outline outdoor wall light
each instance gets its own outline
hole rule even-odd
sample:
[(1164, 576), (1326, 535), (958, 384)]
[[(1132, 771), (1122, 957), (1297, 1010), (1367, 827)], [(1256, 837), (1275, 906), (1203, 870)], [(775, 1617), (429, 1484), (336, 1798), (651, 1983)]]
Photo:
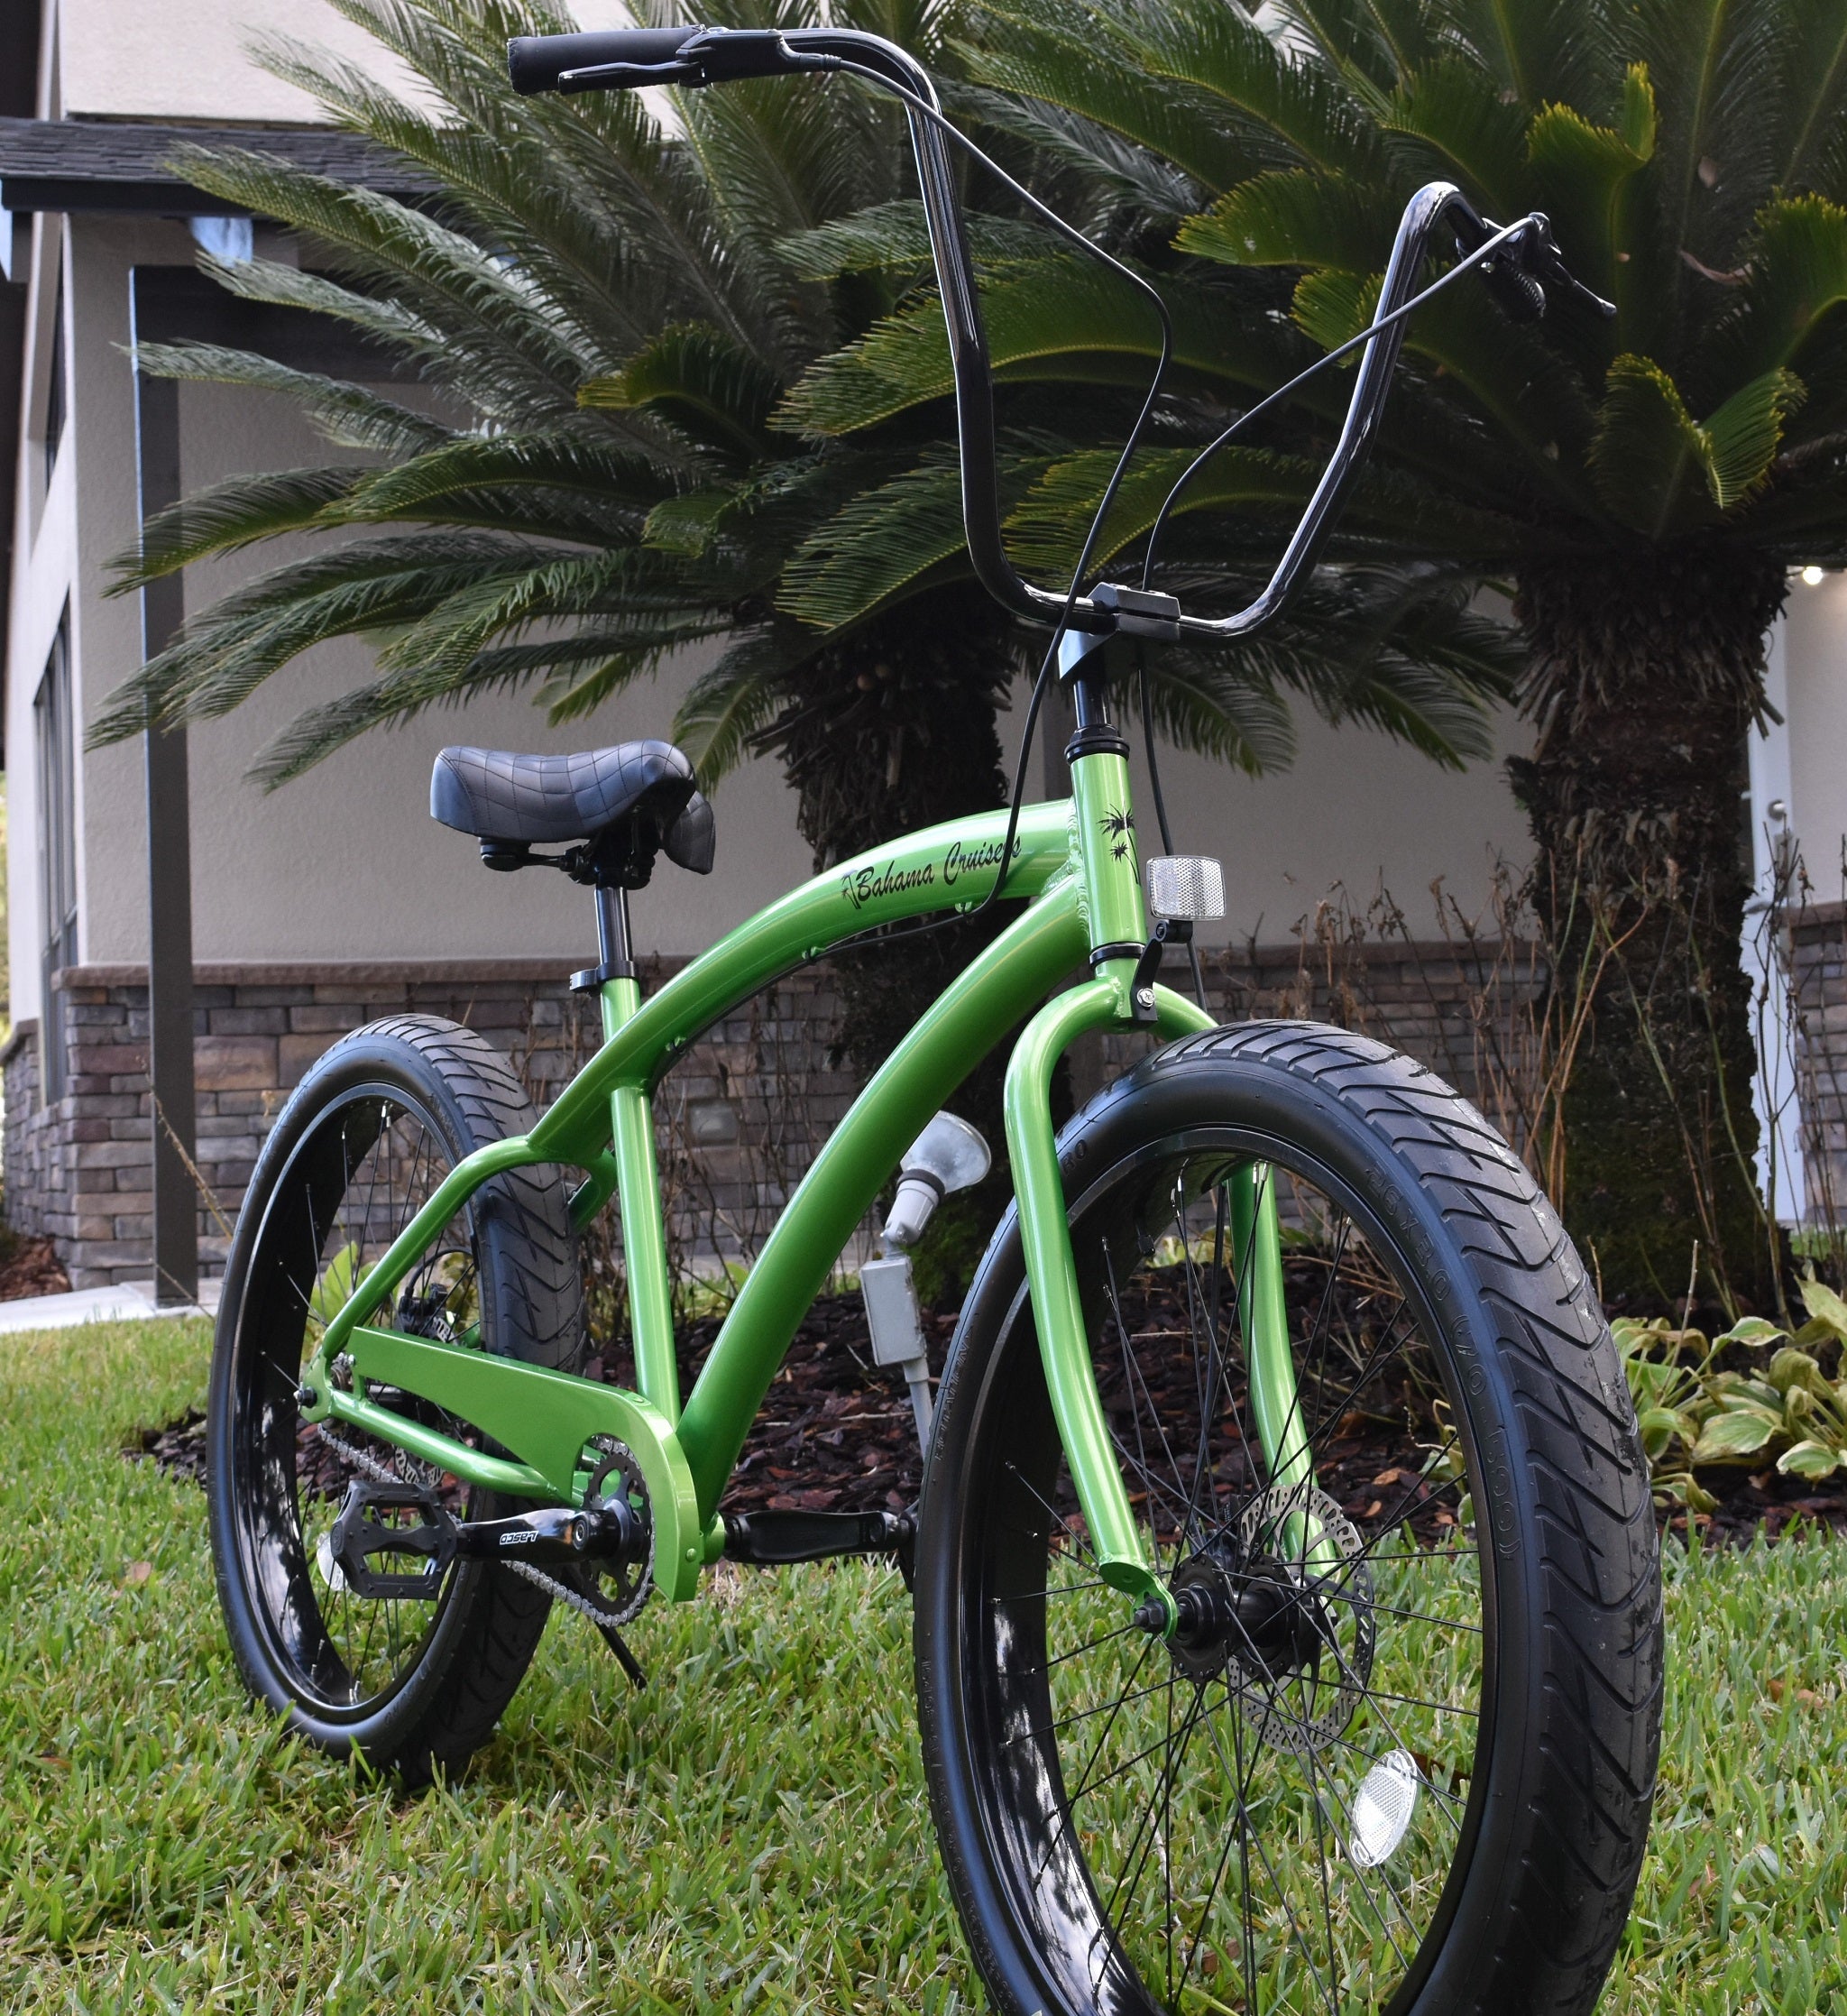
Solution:
[(1815, 565), (1804, 566), (1800, 572), (1800, 578), (1805, 585), (1810, 586), (1819, 585), (1824, 578), (1824, 569)]

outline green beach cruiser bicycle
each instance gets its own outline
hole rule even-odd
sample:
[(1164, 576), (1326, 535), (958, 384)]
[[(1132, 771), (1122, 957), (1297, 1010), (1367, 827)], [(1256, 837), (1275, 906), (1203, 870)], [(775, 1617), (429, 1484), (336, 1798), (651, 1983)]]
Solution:
[[(1662, 1665), (1660, 1590), (1649, 1484), (1622, 1369), (1586, 1275), (1548, 1203), (1480, 1114), (1426, 1069), (1360, 1036), (1296, 1021), (1221, 1026), (1157, 977), (1162, 951), (1218, 909), (1216, 863), (1136, 855), (1126, 741), (1108, 710), (1113, 640), (1237, 639), (1273, 619), (1315, 560), (1375, 427), (1428, 250), (1443, 227), (1461, 255), (1435, 286), (1478, 275), (1515, 315), (1572, 283), (1540, 216), (1489, 226), (1445, 183), (1421, 189), (1404, 214), (1336, 451), (1270, 584), (1246, 611), (1200, 617), (1149, 585), (1046, 592), (1019, 579), (1001, 545), (988, 354), (943, 122), (926, 75), (892, 45), (854, 32), (674, 29), (522, 39), (510, 51), (519, 89), (600, 89), (831, 70), (880, 86), (906, 105), (955, 365), (969, 543), (982, 580), (1013, 610), (1053, 630), (1045, 669), (1071, 693), (1071, 796), (915, 833), (839, 865), (748, 921), (644, 1000), (632, 965), (625, 898), (657, 864), (711, 870), (712, 816), (679, 751), (651, 741), (564, 758), (445, 750), (431, 807), (502, 870), (550, 861), (595, 893), (603, 1045), (541, 1118), (491, 1046), (455, 1024), (398, 1016), (340, 1040), (299, 1086), (266, 1144), (236, 1230), (217, 1325), (210, 1400), (211, 1542), (231, 1641), (250, 1689), (311, 1741), (423, 1781), (486, 1742), (559, 1599), (587, 1616), (639, 1678), (622, 1633), (648, 1600), (691, 1601), (711, 1563), (889, 1552), (914, 1576), (915, 1672), (929, 1796), (953, 1896), (992, 2000), (1005, 2011), (1587, 2011), (1630, 1909), (1655, 1779)], [(915, 1514), (720, 1514), (728, 1477), (799, 1321), (910, 1146), (977, 1062), (1025, 1019), (1005, 1074), (1006, 1140), (1016, 1193), (967, 1297), (941, 1387)], [(1021, 907), (899, 1044), (822, 1148), (741, 1286), (692, 1392), (679, 1393), (649, 1095), (694, 1037), (776, 977), (850, 940), (989, 906), (1001, 894)], [(613, 1199), (620, 1210), (639, 1392), (590, 1380), (574, 1236)], [(1053, 1068), (1080, 1032), (1141, 1027), (1169, 1040), (1053, 1134)]]

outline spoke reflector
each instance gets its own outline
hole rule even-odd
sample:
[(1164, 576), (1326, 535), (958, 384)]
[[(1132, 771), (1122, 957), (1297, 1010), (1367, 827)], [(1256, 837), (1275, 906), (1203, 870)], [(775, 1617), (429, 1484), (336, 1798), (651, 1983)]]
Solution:
[(1414, 1759), (1406, 1752), (1397, 1748), (1369, 1769), (1354, 1799), (1352, 1810), (1353, 1834), (1348, 1845), (1348, 1856), (1356, 1867), (1366, 1870), (1382, 1864), (1399, 1846), (1407, 1832), (1416, 1807), (1421, 1774)]
[(348, 1584), (344, 1571), (333, 1551), (332, 1528), (322, 1533), (315, 1551), (316, 1564), (324, 1585), (332, 1593), (336, 1595), (347, 1592)]

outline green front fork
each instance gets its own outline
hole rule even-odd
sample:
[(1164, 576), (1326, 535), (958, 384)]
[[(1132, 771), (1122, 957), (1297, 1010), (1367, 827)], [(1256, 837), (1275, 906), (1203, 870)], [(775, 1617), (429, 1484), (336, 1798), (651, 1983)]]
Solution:
[[(1034, 1315), (1050, 1398), (1102, 1580), (1143, 1602), (1152, 1598), (1165, 1606), (1170, 1630), (1176, 1619), (1173, 1599), (1145, 1555), (1100, 1401), (1071, 1250), (1067, 1208), (1051, 1120), (1051, 1080), (1056, 1063), (1075, 1036), (1089, 1030), (1133, 1025), (1132, 960), (1104, 958), (1096, 979), (1056, 997), (1027, 1025), (1006, 1073), (1005, 1117)], [(1275, 1184), (1267, 1165), (1252, 1163), (1233, 1173), (1229, 1183), (1234, 1263), (1256, 1429), (1273, 1489), (1305, 1493), (1311, 1477), (1311, 1456), (1290, 1349)], [(1105, 951), (1142, 935), (1144, 927), (1126, 760), (1098, 753), (1072, 764), (1074, 816), (1079, 822), (1092, 946)], [(1169, 989), (1154, 987), (1153, 1008), (1161, 1034), (1173, 1038), (1216, 1026), (1209, 1014)], [(1306, 1558), (1319, 1540), (1304, 1514), (1291, 1513), (1285, 1523), (1286, 1543), (1294, 1558)]]
[[(1089, 1029), (1122, 1026), (1121, 992), (1109, 978), (1074, 989), (1050, 1003), (1023, 1031), (1006, 1074), (1005, 1111), (1028, 1281), (1048, 1392), (1102, 1580), (1138, 1599), (1159, 1599), (1173, 1620), (1172, 1600), (1146, 1556), (1102, 1409), (1075, 1271), (1064, 1192), (1049, 1115), (1052, 1072), (1073, 1037)], [(1275, 1186), (1268, 1165), (1248, 1162), (1229, 1178), (1232, 1252), (1255, 1426), (1272, 1488), (1305, 1495), (1311, 1477), (1311, 1455), (1290, 1349)], [(1171, 1038), (1214, 1027), (1210, 1016), (1167, 988), (1156, 987), (1155, 1008), (1161, 1032)], [(1304, 1514), (1291, 1512), (1283, 1524), (1290, 1555), (1301, 1559), (1319, 1541)]]

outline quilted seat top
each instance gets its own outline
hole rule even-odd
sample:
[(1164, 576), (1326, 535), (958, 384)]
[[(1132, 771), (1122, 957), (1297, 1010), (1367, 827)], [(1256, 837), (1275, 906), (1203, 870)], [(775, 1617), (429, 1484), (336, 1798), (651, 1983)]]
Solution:
[(591, 839), (644, 805), (663, 828), (671, 824), (694, 795), (693, 766), (679, 750), (665, 741), (648, 739), (579, 753), (539, 756), (461, 746), (444, 748), (435, 759), (429, 809), (437, 822), (489, 841), (552, 844)]

